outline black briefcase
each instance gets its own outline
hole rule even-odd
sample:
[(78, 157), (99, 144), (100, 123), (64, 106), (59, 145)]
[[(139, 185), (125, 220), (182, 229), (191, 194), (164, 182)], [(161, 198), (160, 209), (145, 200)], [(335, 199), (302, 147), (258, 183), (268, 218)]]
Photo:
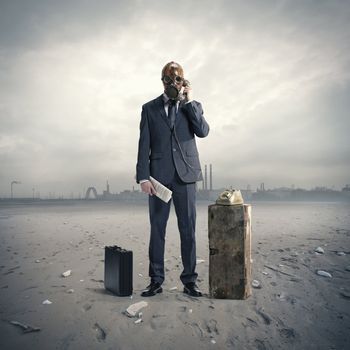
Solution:
[(104, 280), (105, 288), (115, 294), (119, 296), (128, 296), (132, 294), (133, 286), (132, 284), (133, 280), (133, 252), (128, 250), (123, 249), (118, 246), (105, 246), (105, 263)]

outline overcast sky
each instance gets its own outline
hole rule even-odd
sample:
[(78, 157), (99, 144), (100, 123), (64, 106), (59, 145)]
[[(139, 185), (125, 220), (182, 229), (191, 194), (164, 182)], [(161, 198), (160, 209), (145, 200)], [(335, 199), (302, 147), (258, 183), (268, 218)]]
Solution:
[(186, 77), (192, 82), (194, 98), (202, 103), (205, 117), (211, 127), (208, 137), (197, 140), (202, 165), (213, 163), (214, 188), (229, 186), (245, 189), (248, 183), (255, 189), (262, 181), (269, 188), (294, 184), (298, 187), (326, 186), (340, 188), (350, 181), (350, 1), (333, 0), (177, 1), (7, 1), (0, 1), (0, 196), (9, 196), (11, 180), (22, 181), (15, 188), (15, 196), (31, 196), (33, 187), (44, 197), (50, 191), (59, 194), (79, 193), (94, 185), (100, 194), (108, 178), (112, 193), (138, 186), (134, 181), (141, 105), (163, 93), (160, 75), (163, 65), (172, 60), (183, 65)]

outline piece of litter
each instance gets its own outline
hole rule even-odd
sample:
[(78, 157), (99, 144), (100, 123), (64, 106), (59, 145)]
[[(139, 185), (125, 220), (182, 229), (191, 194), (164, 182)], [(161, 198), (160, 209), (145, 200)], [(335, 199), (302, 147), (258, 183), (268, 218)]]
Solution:
[(324, 277), (332, 278), (332, 275), (328, 272), (321, 270), (317, 270), (317, 274)]
[(177, 290), (177, 286), (173, 287), (168, 290), (171, 291)]
[(47, 299), (43, 301), (42, 304), (47, 305), (51, 304), (53, 303), (49, 300)]
[(9, 321), (9, 323), (19, 327), (22, 328), (23, 332), (23, 333), (27, 333), (40, 331), (40, 328), (38, 327), (32, 326), (16, 321)]
[(198, 264), (205, 262), (205, 260), (203, 259), (197, 259), (196, 262)]
[(252, 283), (252, 287), (257, 289), (261, 289), (261, 285), (259, 281), (257, 280), (253, 280)]
[(139, 324), (139, 323), (143, 322), (142, 318), (140, 318), (134, 321), (135, 324)]
[(64, 277), (67, 277), (71, 275), (71, 270), (68, 270), (62, 273), (63, 278)]
[(339, 251), (337, 253), (338, 256), (344, 256), (347, 254), (345, 252)]
[(193, 313), (193, 310), (191, 309), (187, 310), (190, 312), (188, 313)]
[(264, 271), (261, 272), (265, 275), (268, 275), (268, 272)]
[(130, 317), (134, 317), (139, 313), (141, 309), (148, 306), (148, 303), (144, 301), (140, 301), (140, 302), (130, 305), (126, 310), (126, 315)]
[(214, 344), (216, 344), (216, 341), (213, 339), (211, 339), (211, 343)]
[(84, 279), (81, 279), (80, 282), (84, 282)]
[(140, 272), (138, 275), (139, 277), (143, 277), (143, 276)]
[(36, 262), (34, 263), (38, 263), (42, 262), (38, 259), (34, 261)]
[(277, 294), (277, 299), (281, 301), (285, 301), (286, 299), (286, 294), (283, 292), (279, 293), (281, 294)]
[(317, 247), (314, 251), (317, 253), (322, 254), (324, 254), (324, 249), (321, 247)]
[(67, 293), (72, 294), (70, 293), (74, 293), (74, 289), (69, 289), (68, 288)]

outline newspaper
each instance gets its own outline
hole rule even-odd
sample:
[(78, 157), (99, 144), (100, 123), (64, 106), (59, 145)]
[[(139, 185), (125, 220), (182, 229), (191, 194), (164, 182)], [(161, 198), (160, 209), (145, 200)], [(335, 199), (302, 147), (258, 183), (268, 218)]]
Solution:
[(150, 180), (156, 191), (156, 193), (155, 195), (162, 200), (167, 203), (171, 199), (172, 195), (172, 191), (170, 190), (158, 181), (157, 180), (150, 176)]

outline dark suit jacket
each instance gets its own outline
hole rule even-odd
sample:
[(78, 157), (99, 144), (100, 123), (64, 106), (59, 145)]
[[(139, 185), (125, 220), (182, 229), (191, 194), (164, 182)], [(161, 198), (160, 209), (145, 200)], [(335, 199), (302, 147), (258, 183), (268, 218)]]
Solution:
[[(202, 138), (208, 135), (209, 131), (209, 126), (203, 116), (203, 112), (201, 104), (195, 100), (188, 103), (180, 102), (175, 123), (174, 131), (171, 130), (170, 123), (164, 109), (163, 94), (157, 98), (143, 105), (142, 110), (140, 126), (140, 135), (138, 147), (138, 155), (136, 169), (136, 180), (138, 184), (141, 179), (149, 179), (150, 175), (159, 181), (164, 184), (169, 184), (172, 180), (174, 173), (174, 165), (179, 176), (184, 182), (189, 183), (203, 180), (199, 158), (195, 139), (195, 135)], [(181, 151), (186, 161), (182, 158)]]

